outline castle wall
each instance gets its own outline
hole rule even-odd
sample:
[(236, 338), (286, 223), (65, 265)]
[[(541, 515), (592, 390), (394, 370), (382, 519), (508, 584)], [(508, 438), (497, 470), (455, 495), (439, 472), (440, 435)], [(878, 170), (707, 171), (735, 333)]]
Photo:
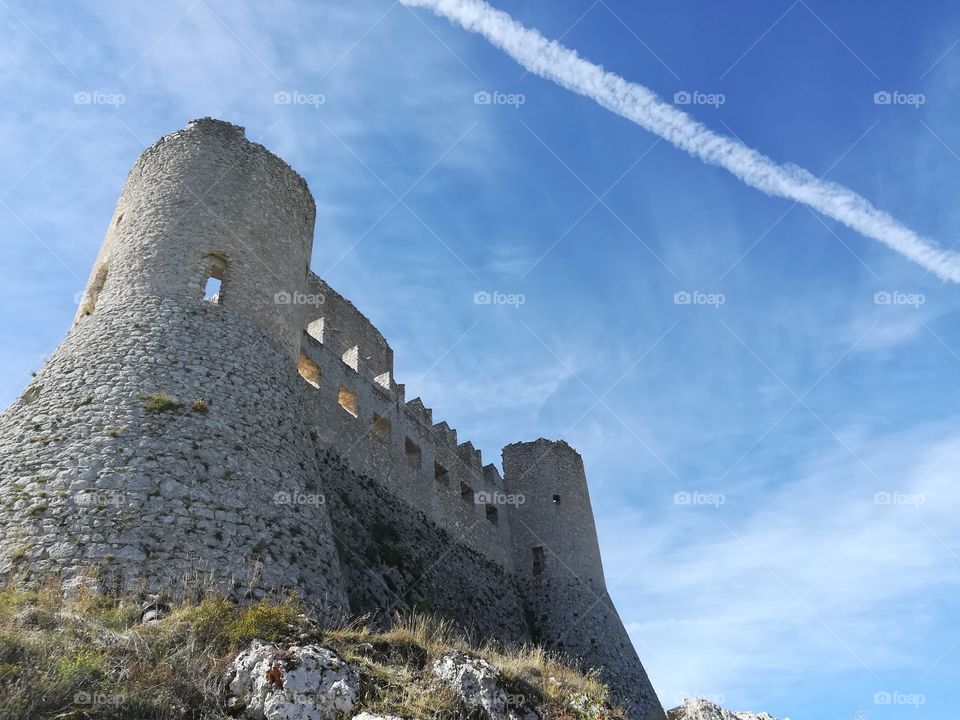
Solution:
[(608, 594), (574, 577), (541, 576), (520, 578), (521, 590), (532, 628), (532, 637), (535, 642), (562, 653), (587, 668), (599, 669), (601, 678), (628, 711), (631, 720), (665, 720), (663, 709), (643, 666)]
[[(274, 495), (287, 489), (293, 476), (318, 494), (315, 452), (297, 418), (300, 379), (285, 353), (265, 337), (246, 316), (225, 306), (199, 300), (181, 302), (145, 295), (137, 303), (102, 306), (76, 326), (15, 403), (0, 419), (0, 571), (59, 575), (68, 580), (92, 572), (107, 588), (159, 588), (199, 572), (236, 590), (298, 588), (335, 607), (347, 606), (325, 506), (276, 504)], [(153, 413), (147, 410), (148, 396), (165, 393), (181, 406)], [(207, 412), (194, 410), (193, 402), (202, 399)]]
[[(92, 569), (116, 585), (159, 585), (195, 570), (208, 571), (220, 581), (268, 589), (297, 587), (338, 608), (347, 602), (325, 507), (313, 505), (278, 507), (274, 496), (292, 482), (310, 488), (318, 475), (313, 447), (299, 420), (300, 379), (295, 370), (302, 329), (302, 304), (279, 302), (280, 294), (303, 290), (311, 248), (314, 204), (304, 181), (280, 159), (244, 138), (242, 128), (218, 121), (199, 120), (157, 142), (143, 153), (132, 169), (113, 216), (73, 328), (19, 400), (0, 417), (0, 528), (0, 570), (16, 570), (17, 566), (69, 576)], [(205, 280), (211, 275), (223, 279), (218, 302), (204, 301)]]
[(523, 496), (524, 502), (515, 506), (511, 514), (514, 561), (517, 572), (524, 578), (539, 574), (549, 577), (576, 578), (600, 592), (605, 589), (602, 563), (585, 473), (580, 455), (563, 441), (555, 442), (541, 439), (533, 442), (517, 443), (504, 447), (503, 456), (506, 485), (511, 493)]
[[(393, 351), (380, 333), (353, 305), (308, 270), (315, 208), (306, 184), (290, 167), (227, 123), (203, 118), (159, 140), (138, 159), (123, 190), (71, 331), (20, 397), (0, 418), (0, 574), (59, 575), (68, 580), (92, 572), (109, 589), (158, 589), (198, 572), (247, 596), (292, 587), (334, 615), (347, 609), (386, 621), (395, 609), (434, 610), (481, 637), (516, 643), (537, 640), (603, 671), (603, 677), (642, 720), (663, 717), (655, 695), (607, 593), (581, 456), (565, 443), (540, 440), (504, 448), (505, 477), (417, 398), (408, 401), (393, 376)], [(204, 299), (208, 279), (221, 280), (219, 295)]]
[[(399, 388), (385, 388), (349, 366), (334, 352), (305, 333), (301, 353), (319, 368), (318, 389), (304, 383), (312, 391), (303, 420), (313, 428), (324, 447), (334, 449), (358, 472), (376, 479), (393, 493), (451, 534), (454, 539), (494, 560), (507, 569), (512, 569), (510, 526), (506, 505), (496, 505), (505, 492), (496, 470), (481, 468), (479, 455), (469, 444), (457, 446), (455, 432), (433, 426), (428, 411), (417, 401), (405, 402)], [(341, 387), (355, 394), (357, 399), (356, 417), (339, 403)], [(488, 514), (488, 504), (496, 510), (496, 517)], [(374, 423), (376, 416), (382, 429), (380, 433)], [(445, 471), (438, 476), (438, 465)]]
[(358, 371), (366, 378), (372, 381), (379, 377), (379, 385), (390, 387), (393, 379), (393, 351), (383, 336), (356, 307), (313, 273), (308, 273), (308, 292), (311, 302), (305, 306), (304, 326), (307, 332), (341, 358), (350, 353), (353, 348), (358, 348), (356, 362)]
[(303, 326), (303, 304), (282, 300), (304, 290), (312, 246), (315, 206), (304, 180), (279, 158), (244, 138), (243, 128), (212, 119), (193, 120), (186, 129), (165, 136), (141, 154), (130, 173), (110, 223), (77, 314), (78, 321), (93, 308), (115, 303), (135, 303), (143, 296), (202, 299), (205, 280), (212, 274), (223, 275), (221, 298), (235, 307), (243, 306), (245, 314), (295, 359)]
[(408, 609), (431, 613), (450, 619), (462, 630), (473, 634), (478, 641), (494, 639), (506, 644), (526, 644), (531, 637), (516, 577), (486, 555), (457, 542), (456, 537), (428, 519), (424, 514), (388, 490), (379, 482), (357, 473), (334, 453), (321, 451), (318, 455), (321, 468), (321, 483), (324, 488), (352, 612), (357, 615), (368, 614), (379, 624), (388, 625), (396, 611)]

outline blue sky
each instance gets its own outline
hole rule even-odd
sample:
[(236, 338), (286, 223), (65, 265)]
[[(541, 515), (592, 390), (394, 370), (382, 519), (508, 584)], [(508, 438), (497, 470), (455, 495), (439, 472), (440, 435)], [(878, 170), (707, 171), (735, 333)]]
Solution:
[[(585, 456), (610, 591), (666, 706), (691, 693), (722, 698), (726, 706), (800, 718), (942, 718), (955, 708), (960, 657), (960, 535), (957, 472), (960, 467), (960, 332), (956, 289), (889, 249), (793, 203), (764, 195), (577, 95), (530, 74), (482, 39), (428, 13), (384, 0), (324, 2), (31, 3), (3, 0), (0, 51), (0, 298), (6, 310), (0, 333), (0, 403), (7, 405), (64, 335), (127, 172), (142, 148), (194, 117), (211, 115), (236, 122), (305, 175), (319, 204), (313, 268), (369, 315), (395, 347), (398, 380), (498, 463), (503, 444), (540, 436), (565, 438)], [(855, 190), (914, 230), (949, 247), (960, 238), (960, 209), (950, 189), (960, 185), (960, 6), (946, 2), (740, 0), (658, 3), (621, 0), (495, 1), (497, 8), (671, 102), (681, 92), (723, 95), (723, 104), (682, 107), (709, 128)], [(483, 291), (523, 295), (523, 305), (477, 305), (473, 295)], [(923, 94), (922, 106), (876, 104), (877, 92)], [(522, 95), (522, 104), (475, 104), (478, 91)], [(722, 296), (722, 304), (676, 304), (682, 292)], [(276, 103), (277, 92), (297, 93), (303, 103)]]

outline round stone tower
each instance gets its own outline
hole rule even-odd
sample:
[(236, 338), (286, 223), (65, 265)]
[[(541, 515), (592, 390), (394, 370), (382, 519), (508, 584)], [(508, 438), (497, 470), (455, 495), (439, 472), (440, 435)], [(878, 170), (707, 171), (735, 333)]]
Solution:
[(602, 677), (630, 712), (630, 717), (640, 720), (663, 720), (666, 716), (607, 591), (596, 530), (583, 463), (579, 454), (564, 441), (540, 440), (509, 445), (503, 449), (504, 484), (515, 501), (509, 506), (514, 563), (519, 578), (534, 641), (556, 649), (590, 667), (599, 669)]
[(113, 587), (154, 589), (196, 573), (258, 592), (289, 586), (336, 609), (347, 604), (330, 523), (317, 482), (316, 452), (302, 422), (304, 397), (296, 367), (302, 333), (302, 302), (312, 245), (315, 205), (304, 180), (278, 157), (245, 139), (243, 127), (203, 118), (159, 140), (141, 155), (128, 177), (69, 334), (18, 399), (0, 418), (0, 572), (58, 575), (67, 580), (86, 574)]

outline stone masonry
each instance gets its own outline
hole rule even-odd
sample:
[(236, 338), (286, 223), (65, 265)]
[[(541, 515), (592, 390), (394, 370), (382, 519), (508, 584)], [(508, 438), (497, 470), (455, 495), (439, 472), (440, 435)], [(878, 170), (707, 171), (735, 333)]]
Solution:
[(281, 159), (245, 138), (243, 128), (205, 117), (161, 139), (142, 154), (128, 177), (69, 334), (0, 420), (0, 574), (29, 581), (50, 576), (112, 590), (154, 591), (199, 575), (243, 597), (294, 589), (333, 618), (350, 612), (386, 624), (396, 609), (419, 608), (446, 616), (477, 637), (510, 643), (541, 642), (587, 667), (596, 667), (638, 720), (664, 717), (662, 709), (607, 592), (581, 456), (564, 442), (538, 441), (509, 445), (503, 452), (504, 477), (418, 398), (409, 400), (393, 375), (393, 351), (378, 330), (346, 299), (309, 270), (316, 207), (304, 180)]

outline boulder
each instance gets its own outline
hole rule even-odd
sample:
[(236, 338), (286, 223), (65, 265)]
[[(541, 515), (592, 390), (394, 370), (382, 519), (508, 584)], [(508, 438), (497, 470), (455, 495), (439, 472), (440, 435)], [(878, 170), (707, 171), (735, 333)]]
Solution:
[(256, 640), (232, 662), (229, 673), (230, 707), (232, 712), (238, 716), (252, 720), (338, 720), (349, 716), (355, 706), (359, 680), (355, 672), (342, 660), (328, 649), (315, 645), (293, 646), (283, 650), (275, 645)]

